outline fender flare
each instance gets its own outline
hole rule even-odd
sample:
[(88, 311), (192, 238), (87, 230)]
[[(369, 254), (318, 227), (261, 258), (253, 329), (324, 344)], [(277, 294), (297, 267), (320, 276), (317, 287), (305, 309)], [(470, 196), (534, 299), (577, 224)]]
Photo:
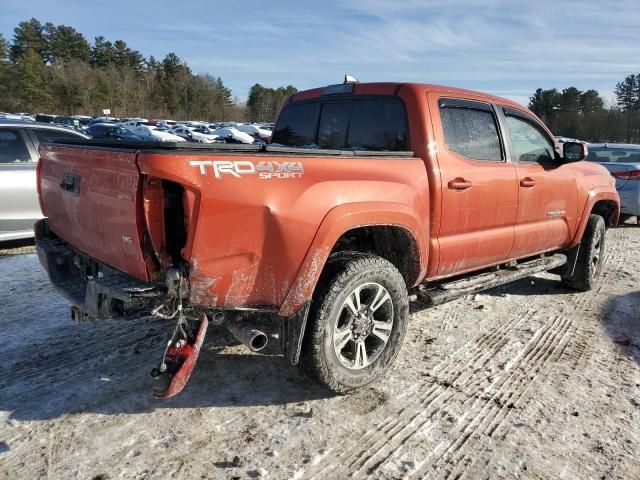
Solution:
[(607, 200), (613, 201), (617, 206), (616, 215), (614, 221), (614, 225), (618, 224), (620, 209), (620, 199), (617, 191), (609, 189), (610, 187), (596, 187), (589, 192), (580, 220), (576, 233), (569, 247), (574, 247), (580, 243), (586, 227), (590, 213), (595, 205), (598, 201)]
[(426, 232), (420, 226), (428, 223), (428, 219), (421, 220), (408, 205), (388, 202), (360, 202), (345, 204), (335, 207), (326, 214), (320, 225), (303, 261), (296, 277), (278, 313), (282, 317), (287, 317), (285, 321), (286, 327), (285, 355), (290, 363), (296, 365), (298, 361), (304, 335), (311, 298), (329, 255), (338, 239), (345, 233), (355, 228), (370, 226), (395, 226), (405, 229), (412, 237), (417, 248), (420, 262), (419, 279), (423, 278), (426, 272), (428, 257)]

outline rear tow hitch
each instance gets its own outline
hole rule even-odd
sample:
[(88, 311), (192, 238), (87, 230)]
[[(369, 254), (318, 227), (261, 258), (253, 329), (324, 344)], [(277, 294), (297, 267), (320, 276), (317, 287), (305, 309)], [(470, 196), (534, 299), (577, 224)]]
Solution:
[(179, 306), (178, 311), (178, 320), (173, 334), (166, 347), (159, 366), (151, 371), (151, 376), (156, 382), (153, 392), (154, 398), (165, 399), (173, 397), (183, 390), (196, 364), (208, 325), (208, 320), (205, 314), (201, 314), (199, 320), (187, 320)]

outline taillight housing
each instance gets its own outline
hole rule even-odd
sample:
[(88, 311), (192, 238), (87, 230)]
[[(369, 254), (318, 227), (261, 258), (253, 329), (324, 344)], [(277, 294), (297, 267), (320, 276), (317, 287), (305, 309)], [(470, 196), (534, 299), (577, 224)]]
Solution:
[(623, 180), (640, 180), (640, 170), (635, 170), (631, 171), (623, 171), (613, 172), (611, 173), (615, 178)]
[(44, 217), (46, 214), (41, 193), (41, 173), (42, 163), (43, 161), (41, 156), (38, 160), (36, 170), (36, 180), (37, 192), (39, 201), (40, 209)]

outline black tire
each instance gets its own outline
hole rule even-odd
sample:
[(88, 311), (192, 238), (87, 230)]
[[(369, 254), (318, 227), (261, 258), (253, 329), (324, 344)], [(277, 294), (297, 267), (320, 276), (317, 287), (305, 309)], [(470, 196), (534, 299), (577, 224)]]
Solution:
[(582, 291), (587, 291), (593, 288), (601, 272), (605, 249), (605, 224), (604, 220), (601, 216), (592, 214), (589, 217), (579, 248), (578, 258), (572, 275), (566, 275), (562, 276), (562, 280), (563, 284), (571, 288)]
[[(392, 364), (401, 347), (405, 334), (409, 305), (406, 285), (399, 271), (388, 261), (375, 255), (351, 253), (332, 257), (328, 262), (314, 295), (307, 326), (300, 363), (301, 368), (310, 376), (336, 393), (343, 394), (369, 384), (383, 375)], [(334, 340), (344, 334), (352, 336), (343, 347), (334, 347)], [(353, 304), (356, 296), (363, 312), (358, 316), (354, 315), (348, 300)], [(385, 336), (388, 328), (390, 333), (386, 342), (377, 336), (381, 333)], [(361, 354), (361, 347), (367, 355)], [(365, 361), (372, 362), (365, 366)]]

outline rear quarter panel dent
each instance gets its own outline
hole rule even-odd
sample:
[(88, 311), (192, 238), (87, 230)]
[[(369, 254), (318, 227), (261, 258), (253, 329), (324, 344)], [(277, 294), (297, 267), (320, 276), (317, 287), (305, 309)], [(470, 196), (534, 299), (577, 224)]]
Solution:
[[(300, 178), (261, 179), (253, 174), (238, 178), (228, 175), (217, 178), (189, 165), (189, 160), (238, 160), (256, 163), (269, 160), (283, 161), (283, 157), (271, 157), (267, 155), (197, 155), (140, 153), (138, 160), (139, 169), (145, 174), (178, 182), (194, 195), (190, 208), (194, 215), (189, 215), (187, 245), (183, 252), (190, 265), (195, 288), (194, 303), (208, 306), (225, 308), (259, 306), (282, 307), (286, 299), (290, 310), (298, 303), (288, 299), (308, 300), (326, 259), (333, 245), (315, 241), (331, 210), (350, 205), (358, 205), (352, 215), (373, 197), (386, 204), (393, 203), (393, 209), (410, 212), (413, 219), (408, 227), (415, 232), (419, 218), (428, 222), (428, 185), (424, 163), (420, 158), (379, 158), (286, 157), (290, 161), (300, 161), (305, 170)], [(407, 213), (400, 222), (387, 215), (390, 207), (386, 206), (375, 220), (368, 220), (364, 223), (405, 224)], [(354, 216), (335, 237), (334, 241), (346, 230), (363, 222)], [(421, 248), (425, 243), (424, 236), (416, 235)], [(304, 278), (298, 276), (299, 272), (313, 272)]]
[(405, 229), (412, 237), (418, 251), (420, 266), (417, 283), (425, 276), (428, 259), (428, 253), (427, 244), (428, 232), (424, 231), (423, 225), (428, 225), (428, 217), (422, 222), (417, 211), (407, 205), (389, 202), (364, 202), (343, 205), (336, 207), (329, 212), (320, 226), (311, 246), (297, 275), (295, 281), (280, 310), (280, 315), (287, 316), (293, 315), (311, 298), (317, 282), (328, 257), (337, 240), (345, 233), (356, 228), (368, 226), (395, 226)]

